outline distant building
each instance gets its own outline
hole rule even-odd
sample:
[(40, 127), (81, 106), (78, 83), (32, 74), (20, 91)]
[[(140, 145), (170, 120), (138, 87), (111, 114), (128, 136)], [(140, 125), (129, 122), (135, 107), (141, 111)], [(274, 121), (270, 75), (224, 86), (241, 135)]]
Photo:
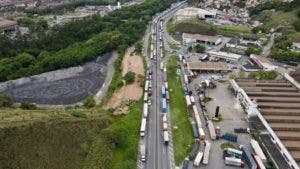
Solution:
[(199, 8), (188, 7), (190, 8), (186, 8), (178, 10), (176, 14), (175, 13), (175, 18), (176, 22), (186, 20), (198, 18), (203, 19), (210, 18), (214, 18), (216, 17), (216, 13), (214, 12), (207, 11), (203, 9)]
[(14, 31), (15, 30), (17, 26), (17, 22), (15, 21), (9, 20), (2, 18), (0, 18), (0, 33), (11, 31)]
[(186, 43), (195, 43), (195, 42), (208, 44), (209, 45), (218, 45), (222, 43), (222, 38), (219, 36), (210, 36), (206, 35), (194, 34), (183, 33), (182, 36), (183, 42)]
[(188, 69), (192, 71), (201, 72), (227, 72), (231, 71), (230, 67), (224, 62), (205, 62), (197, 61), (195, 62), (188, 62), (187, 65)]
[(261, 70), (270, 71), (275, 70), (279, 67), (277, 66), (276, 66), (269, 60), (266, 57), (253, 54), (251, 54), (247, 64), (243, 65), (243, 69), (246, 71), (256, 71)]
[(237, 54), (225, 52), (209, 51), (208, 53), (210, 57), (217, 58), (224, 60), (233, 64), (237, 64), (242, 56)]

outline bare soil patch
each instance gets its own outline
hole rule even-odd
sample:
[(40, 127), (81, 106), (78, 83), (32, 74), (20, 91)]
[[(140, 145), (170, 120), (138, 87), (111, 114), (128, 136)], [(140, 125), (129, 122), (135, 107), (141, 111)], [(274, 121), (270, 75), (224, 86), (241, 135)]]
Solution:
[(129, 85), (125, 85), (115, 92), (111, 98), (106, 104), (104, 107), (107, 109), (112, 108), (117, 110), (113, 113), (116, 114), (123, 114), (127, 112), (127, 108), (125, 108), (127, 104), (123, 104), (131, 100), (138, 100), (142, 97), (143, 93), (143, 90), (141, 86), (137, 76), (139, 75), (143, 75), (144, 73), (144, 66), (142, 58), (134, 53), (133, 52), (134, 48), (130, 47), (127, 51), (123, 59), (122, 64), (122, 75), (124, 76), (127, 72), (131, 71), (135, 73), (136, 74), (135, 81), (134, 83)]

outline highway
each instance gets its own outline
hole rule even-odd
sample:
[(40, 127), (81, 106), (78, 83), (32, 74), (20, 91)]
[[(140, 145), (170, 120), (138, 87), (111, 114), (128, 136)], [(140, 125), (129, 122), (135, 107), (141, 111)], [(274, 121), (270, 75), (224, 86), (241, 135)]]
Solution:
[[(144, 139), (140, 139), (146, 146), (146, 161), (142, 162), (138, 161), (138, 165), (137, 168), (148, 169), (174, 169), (175, 165), (173, 149), (171, 125), (169, 108), (168, 106), (167, 112), (169, 141), (169, 143), (165, 144), (163, 135), (162, 116), (164, 114), (162, 111), (162, 97), (161, 88), (166, 80), (166, 72), (160, 69), (160, 63), (163, 62), (162, 52), (161, 44), (163, 44), (163, 39), (160, 39), (160, 34), (163, 33), (163, 29), (161, 29), (160, 20), (164, 20), (170, 13), (173, 13), (179, 9), (186, 4), (183, 0), (182, 2), (174, 4), (167, 10), (155, 16), (151, 24), (149, 31), (150, 35), (146, 33), (144, 40), (144, 49), (148, 49), (146, 45), (148, 41), (148, 36), (152, 37), (153, 51), (150, 51), (157, 54), (152, 59), (146, 58), (148, 67), (147, 76), (149, 76), (149, 72), (152, 72), (151, 84), (152, 86), (151, 104), (149, 107), (149, 115), (147, 121), (147, 130)], [(147, 55), (147, 50), (145, 52)]]

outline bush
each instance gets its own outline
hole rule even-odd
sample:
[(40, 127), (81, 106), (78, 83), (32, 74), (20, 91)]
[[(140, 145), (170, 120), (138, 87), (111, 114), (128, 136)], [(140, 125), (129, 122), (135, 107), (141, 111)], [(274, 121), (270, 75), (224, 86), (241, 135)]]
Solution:
[(21, 107), (23, 109), (29, 110), (33, 110), (37, 109), (37, 106), (34, 104), (27, 101), (22, 101), (21, 104), (20, 108)]
[(245, 52), (245, 55), (250, 56), (251, 54), (255, 54), (259, 55), (262, 51), (262, 49), (260, 48), (248, 47)]
[(87, 117), (85, 113), (78, 111), (73, 111), (71, 114), (72, 116), (82, 118), (86, 118)]
[(14, 102), (13, 101), (9, 96), (2, 94), (0, 94), (0, 107), (11, 107), (12, 106)]
[(96, 103), (92, 96), (88, 96), (83, 102), (83, 106), (86, 108), (91, 108), (95, 106), (96, 104)]
[(278, 77), (278, 72), (274, 71), (268, 71), (260, 70), (256, 72), (251, 72), (248, 76), (248, 78), (255, 79), (268, 80), (272, 80), (276, 79), (277, 75)]
[(204, 53), (206, 49), (206, 47), (204, 45), (198, 44), (194, 47), (195, 52), (198, 53)]
[(135, 73), (130, 71), (126, 73), (124, 77), (124, 79), (127, 85), (128, 84), (132, 84), (134, 82), (135, 78)]
[(108, 143), (113, 147), (119, 147), (123, 145), (126, 141), (128, 136), (128, 131), (124, 128), (118, 127), (120, 128), (117, 128), (113, 129), (109, 128), (102, 130), (102, 133), (104, 137), (107, 142)]
[(295, 29), (295, 30), (300, 31), (300, 19), (296, 20), (293, 24), (293, 25)]

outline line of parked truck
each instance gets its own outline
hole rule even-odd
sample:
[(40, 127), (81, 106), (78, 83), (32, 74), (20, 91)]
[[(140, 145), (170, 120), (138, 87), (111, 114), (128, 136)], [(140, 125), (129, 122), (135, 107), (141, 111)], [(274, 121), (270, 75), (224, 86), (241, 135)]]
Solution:
[(250, 143), (252, 148), (254, 151), (255, 152), (251, 154), (249, 150), (246, 146), (242, 145), (239, 146), (239, 150), (237, 149), (232, 148), (228, 148), (224, 149), (224, 153), (223, 153), (225, 161), (225, 164), (228, 165), (242, 167), (242, 169), (245, 165), (245, 162), (249, 167), (251, 169), (268, 169), (272, 168), (267, 164), (267, 159), (260, 146), (256, 140), (251, 139)]
[[(168, 106), (167, 104), (169, 103), (170, 97), (168, 89), (168, 82), (164, 82), (161, 87), (161, 93), (162, 103), (161, 110), (163, 114), (162, 115), (162, 120), (163, 132), (163, 136), (164, 142), (167, 146), (169, 142), (168, 124), (167, 113)], [(164, 68), (162, 61), (161, 64), (161, 70), (165, 69)]]

